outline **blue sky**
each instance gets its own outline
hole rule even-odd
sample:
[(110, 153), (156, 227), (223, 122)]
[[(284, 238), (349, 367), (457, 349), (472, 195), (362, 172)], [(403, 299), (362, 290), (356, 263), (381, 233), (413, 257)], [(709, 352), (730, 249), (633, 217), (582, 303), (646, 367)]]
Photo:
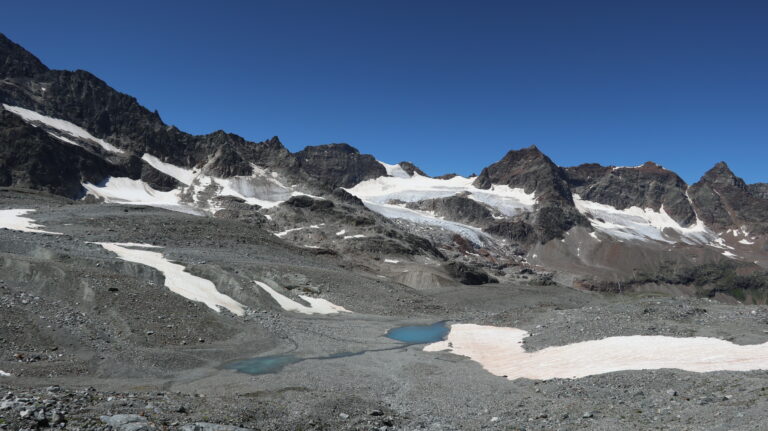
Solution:
[(510, 150), (535, 144), (563, 167), (588, 162), (633, 166), (651, 159), (677, 172), (690, 183), (722, 159), (749, 182), (768, 181), (768, 2), (762, 1), (473, 1), (183, 1), (73, 2), (5, 2), (0, 19), (0, 31), (34, 53), (53, 69), (86, 69), (160, 114), (165, 121), (193, 134), (223, 129), (257, 142), (277, 134), (290, 150), (332, 142), (346, 142), (389, 163), (409, 159), (431, 174), (478, 172)]

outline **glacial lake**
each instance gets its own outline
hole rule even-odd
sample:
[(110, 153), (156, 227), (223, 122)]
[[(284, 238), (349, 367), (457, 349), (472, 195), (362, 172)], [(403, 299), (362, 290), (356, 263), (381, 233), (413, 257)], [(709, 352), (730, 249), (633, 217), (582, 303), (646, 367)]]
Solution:
[(444, 340), (451, 329), (444, 322), (439, 322), (429, 325), (417, 325), (403, 326), (391, 329), (385, 334), (388, 338), (398, 341), (404, 344), (378, 349), (372, 349), (355, 352), (343, 352), (325, 356), (309, 357), (300, 357), (292, 354), (272, 355), (235, 361), (224, 365), (224, 369), (231, 369), (243, 373), (255, 375), (275, 373), (280, 372), (285, 366), (308, 360), (320, 360), (335, 359), (352, 356), (360, 355), (365, 353), (400, 349), (408, 345), (432, 343)]

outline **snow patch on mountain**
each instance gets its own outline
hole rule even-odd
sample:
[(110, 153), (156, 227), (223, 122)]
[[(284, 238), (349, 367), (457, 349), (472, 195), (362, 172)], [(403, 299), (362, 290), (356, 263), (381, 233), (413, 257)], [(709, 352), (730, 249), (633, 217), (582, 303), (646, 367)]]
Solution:
[(25, 216), (35, 211), (34, 209), (7, 209), (5, 210), (0, 210), (0, 228), (24, 232), (60, 235), (61, 233), (45, 231), (42, 225), (36, 224), (33, 219)]
[(8, 373), (1, 370), (0, 371), (0, 377), (9, 377), (12, 375)]
[(134, 180), (124, 177), (111, 177), (99, 184), (82, 183), (88, 195), (103, 199), (105, 203), (128, 204), (152, 206), (179, 212), (196, 215), (202, 215), (201, 211), (182, 203), (181, 194), (179, 190), (173, 190), (166, 192), (156, 190), (141, 180)]
[(588, 217), (593, 227), (597, 230), (620, 240), (634, 240), (645, 241), (652, 240), (669, 243), (681, 241), (688, 244), (695, 244), (706, 245), (717, 239), (717, 235), (706, 227), (698, 217), (696, 223), (688, 227), (681, 226), (661, 207), (659, 211), (648, 208), (631, 207), (626, 209), (620, 210), (608, 205), (582, 199), (578, 194), (573, 195), (575, 206), (580, 212)]
[(195, 178), (199, 174), (199, 170), (182, 168), (169, 163), (164, 162), (152, 155), (146, 153), (142, 155), (142, 159), (155, 169), (175, 179), (179, 182), (188, 186), (192, 184)]
[(481, 229), (460, 223), (446, 220), (437, 217), (425, 211), (419, 211), (406, 208), (403, 206), (387, 204), (378, 204), (364, 201), (365, 206), (371, 210), (389, 218), (406, 220), (414, 223), (432, 226), (456, 233), (468, 239), (476, 244), (482, 244), (485, 242), (480, 238), (490, 238), (488, 234), (484, 233)]
[(173, 292), (193, 301), (201, 302), (218, 313), (222, 307), (235, 314), (241, 316), (245, 314), (244, 306), (230, 297), (219, 292), (211, 281), (187, 273), (184, 266), (170, 262), (161, 253), (153, 251), (136, 249), (136, 247), (147, 248), (158, 248), (151, 245), (131, 243), (114, 243), (102, 242), (97, 244), (114, 253), (121, 259), (152, 267), (163, 273), (166, 287)]
[(480, 229), (463, 224), (444, 220), (429, 212), (406, 208), (402, 203), (417, 202), (423, 200), (449, 197), (460, 194), (494, 208), (500, 213), (509, 217), (525, 212), (531, 211), (536, 203), (535, 194), (526, 192), (520, 188), (514, 188), (504, 185), (495, 185), (487, 190), (475, 188), (472, 184), (475, 179), (458, 176), (448, 179), (436, 179), (414, 173), (414, 176), (395, 176), (381, 177), (364, 181), (346, 191), (362, 200), (369, 209), (390, 218), (407, 220), (413, 222), (439, 227), (459, 234), (479, 244), (482, 243), (480, 237), (488, 237)]
[(739, 345), (720, 339), (704, 337), (634, 336), (620, 336), (550, 347), (528, 353), (523, 346), (523, 341), (531, 334), (518, 328), (485, 326), (473, 324), (453, 324), (446, 340), (427, 345), (424, 350), (430, 352), (447, 351), (470, 358), (492, 374), (512, 380), (523, 378), (539, 380), (547, 380), (556, 378), (573, 379), (613, 372), (629, 370), (650, 370), (671, 368), (694, 372), (768, 370), (768, 343), (753, 345)]
[(277, 292), (267, 284), (256, 280), (255, 283), (273, 298), (283, 310), (288, 311), (296, 312), (304, 314), (335, 314), (341, 312), (351, 312), (343, 307), (332, 303), (324, 299), (303, 295), (298, 295), (301, 299), (307, 302), (309, 306), (297, 302)]
[(378, 161), (386, 170), (388, 175), (392, 177), (405, 178), (410, 178), (411, 176), (398, 164), (393, 165)]
[[(41, 124), (47, 126), (72, 137), (81, 139), (95, 143), (108, 152), (119, 154), (123, 154), (124, 151), (105, 141), (92, 135), (84, 129), (72, 123), (65, 120), (49, 117), (24, 108), (2, 104), (5, 109), (21, 117), (24, 121), (33, 125)], [(78, 145), (71, 141), (54, 133), (55, 137), (71, 144)]]

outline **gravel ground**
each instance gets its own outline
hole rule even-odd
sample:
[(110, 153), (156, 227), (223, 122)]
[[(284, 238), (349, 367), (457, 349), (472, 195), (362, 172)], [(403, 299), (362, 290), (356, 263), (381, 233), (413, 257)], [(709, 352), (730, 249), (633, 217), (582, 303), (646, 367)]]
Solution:
[[(0, 208), (37, 208), (32, 217), (58, 236), (0, 230), (0, 369), (13, 375), (0, 378), (0, 429), (172, 429), (233, 431), (235, 427), (265, 430), (475, 430), (569, 430), (578, 429), (765, 430), (768, 372), (721, 372), (700, 374), (673, 370), (619, 372), (573, 380), (511, 381), (487, 373), (475, 362), (448, 353), (424, 353), (419, 345), (405, 346), (383, 336), (388, 329), (407, 324), (442, 321), (514, 326), (533, 333), (524, 344), (530, 350), (617, 335), (712, 336), (743, 344), (768, 342), (768, 307), (731, 305), (701, 299), (638, 295), (613, 296), (558, 287), (508, 284), (415, 290), (359, 270), (348, 259), (290, 245), (259, 228), (240, 221), (204, 218), (133, 206), (76, 204), (58, 198), (0, 190)], [(163, 246), (165, 256), (188, 267), (189, 272), (213, 280), (219, 290), (247, 306), (248, 312), (242, 318), (187, 300), (163, 287), (162, 274), (146, 266), (122, 261), (91, 241), (145, 242)], [(282, 312), (269, 296), (252, 284), (256, 279), (292, 288), (288, 294), (307, 291), (352, 310), (354, 314), (310, 316)], [(231, 360), (286, 353), (305, 358), (357, 351), (360, 355), (292, 363), (278, 373), (252, 376), (224, 368)]]

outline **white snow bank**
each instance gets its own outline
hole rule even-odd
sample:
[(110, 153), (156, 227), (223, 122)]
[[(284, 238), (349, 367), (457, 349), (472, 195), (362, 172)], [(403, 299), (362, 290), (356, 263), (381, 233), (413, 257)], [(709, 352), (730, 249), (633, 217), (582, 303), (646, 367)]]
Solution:
[[(29, 123), (40, 123), (76, 138), (87, 140), (97, 144), (106, 151), (119, 154), (125, 153), (124, 151), (101, 139), (93, 136), (86, 130), (72, 123), (65, 120), (49, 117), (24, 108), (2, 104), (5, 109), (19, 116), (25, 121)], [(55, 137), (64, 140), (59, 135)]]
[(24, 217), (24, 215), (34, 212), (34, 209), (7, 209), (5, 210), (0, 210), (0, 228), (4, 228), (16, 231), (49, 234), (60, 235), (60, 233), (42, 230), (43, 226), (36, 224), (32, 218)]
[(322, 298), (316, 298), (304, 295), (299, 295), (299, 297), (311, 305), (307, 306), (303, 305), (277, 292), (265, 283), (258, 281), (254, 282), (265, 291), (286, 311), (291, 311), (306, 314), (335, 314), (341, 312), (352, 312), (342, 307), (334, 304)]
[(450, 332), (446, 340), (428, 345), (423, 350), (433, 352), (446, 350), (458, 355), (467, 356), (492, 374), (506, 377), (511, 380), (522, 378), (543, 380), (557, 378), (578, 378), (612, 372), (630, 370), (646, 370), (672, 368), (695, 372), (728, 371), (743, 371), (768, 369), (768, 343), (756, 345), (737, 345), (727, 341), (714, 338), (698, 337), (684, 338), (661, 336), (621, 336), (552, 347), (529, 353), (524, 350), (522, 343), (529, 334), (522, 329), (466, 324), (456, 324), (451, 326)]
[(619, 210), (609, 205), (581, 199), (579, 195), (573, 194), (575, 206), (583, 214), (588, 215), (593, 227), (597, 230), (619, 239), (626, 240), (638, 240), (642, 241), (653, 240), (669, 243), (677, 242), (677, 238), (667, 235), (670, 231), (679, 236), (681, 241), (690, 244), (709, 244), (716, 239), (717, 235), (708, 229), (699, 218), (694, 225), (687, 227), (680, 226), (672, 217), (668, 215), (662, 206), (658, 212), (650, 208), (631, 207), (623, 210)]
[(87, 190), (88, 194), (104, 199), (106, 203), (129, 204), (152, 206), (190, 214), (201, 215), (200, 211), (183, 204), (181, 200), (181, 192), (178, 190), (173, 190), (166, 192), (156, 190), (141, 180), (134, 180), (124, 177), (110, 177), (102, 184), (98, 185), (87, 183), (83, 183), (83, 187)]
[(0, 371), (0, 377), (9, 377), (12, 375), (8, 373), (1, 370)]
[(185, 266), (169, 262), (160, 252), (136, 249), (133, 247), (158, 248), (151, 245), (131, 243), (105, 243), (97, 243), (124, 260), (150, 266), (162, 272), (165, 278), (165, 286), (173, 292), (193, 301), (201, 302), (219, 313), (220, 308), (224, 308), (239, 316), (245, 313), (243, 305), (226, 295), (219, 292), (211, 281), (193, 275), (185, 271)]

